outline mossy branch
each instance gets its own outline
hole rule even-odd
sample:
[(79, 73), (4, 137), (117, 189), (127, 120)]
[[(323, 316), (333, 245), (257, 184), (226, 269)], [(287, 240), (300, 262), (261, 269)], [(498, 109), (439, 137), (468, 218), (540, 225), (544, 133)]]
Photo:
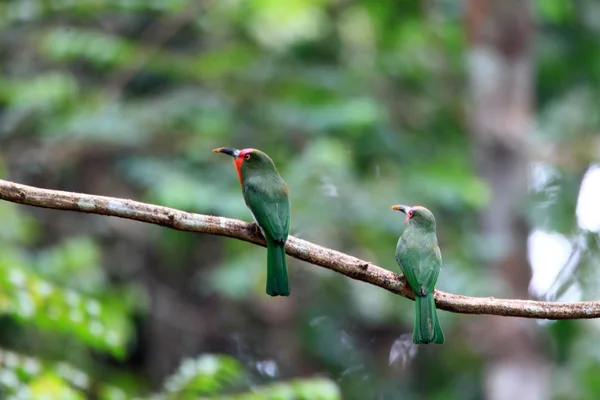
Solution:
[[(37, 188), (0, 179), (0, 199), (25, 205), (119, 217), (137, 221), (155, 224), (183, 231), (204, 233), (229, 237), (264, 246), (264, 239), (250, 223), (218, 216), (196, 214), (165, 207), (124, 199)], [(436, 290), (435, 298), (438, 309), (465, 314), (482, 314), (502, 316), (558, 320), (563, 319), (587, 319), (600, 317), (600, 301), (576, 302), (567, 303), (524, 300), (471, 297), (447, 293)], [(414, 294), (400, 275), (377, 266), (367, 261), (290, 236), (286, 246), (286, 253), (294, 258), (329, 269), (354, 279), (369, 283), (410, 299), (414, 299)]]

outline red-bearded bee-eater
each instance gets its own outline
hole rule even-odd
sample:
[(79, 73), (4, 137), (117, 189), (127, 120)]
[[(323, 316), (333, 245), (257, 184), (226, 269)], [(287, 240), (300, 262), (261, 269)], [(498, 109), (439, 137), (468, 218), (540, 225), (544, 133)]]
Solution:
[(289, 234), (290, 214), (289, 188), (279, 174), (271, 158), (263, 152), (250, 148), (241, 150), (230, 148), (216, 148), (213, 152), (224, 153), (234, 158), (234, 164), (237, 170), (242, 189), (242, 193), (246, 204), (266, 240), (267, 252), (267, 272), (266, 293), (271, 296), (289, 296), (290, 292), (287, 270), (285, 251), (285, 244)]
[(412, 340), (416, 344), (433, 342), (439, 344), (444, 343), (445, 338), (438, 319), (433, 293), (442, 264), (441, 252), (437, 242), (435, 217), (427, 208), (419, 206), (394, 205), (391, 209), (400, 211), (406, 214), (406, 226), (398, 241), (396, 251), (396, 259), (407, 281), (415, 295), (415, 323)]

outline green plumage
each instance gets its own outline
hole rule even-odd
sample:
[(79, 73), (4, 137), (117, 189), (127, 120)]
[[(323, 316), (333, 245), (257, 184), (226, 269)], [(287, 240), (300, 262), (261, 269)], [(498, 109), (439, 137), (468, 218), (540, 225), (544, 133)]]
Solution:
[(287, 273), (287, 268), (285, 252), (285, 243), (272, 242), (267, 244), (267, 272), (266, 293), (272, 296), (289, 296), (290, 292), (289, 283)]
[(433, 294), (442, 263), (441, 253), (437, 243), (435, 219), (432, 213), (424, 207), (395, 206), (392, 208), (407, 213), (407, 225), (398, 242), (396, 250), (396, 259), (408, 283), (415, 293), (415, 323), (413, 335), (413, 342), (417, 344), (424, 343), (444, 343), (444, 335), (438, 320)]
[(228, 148), (220, 148), (213, 151), (231, 155), (235, 159), (234, 163), (237, 167), (244, 199), (256, 222), (266, 240), (267, 252), (267, 271), (266, 294), (273, 296), (289, 296), (290, 292), (287, 269), (285, 250), (285, 244), (288, 237), (290, 224), (290, 213), (289, 190), (287, 184), (283, 181), (270, 157), (261, 151), (254, 149), (239, 150)]
[(267, 242), (267, 276), (266, 293), (272, 296), (286, 296), (290, 294), (285, 253), (285, 243), (289, 234), (290, 214), (290, 204), (288, 196), (288, 187), (276, 170), (274, 165), (268, 156), (262, 153), (266, 158), (263, 164), (256, 167), (249, 167), (250, 164), (242, 163), (242, 188), (245, 201)]

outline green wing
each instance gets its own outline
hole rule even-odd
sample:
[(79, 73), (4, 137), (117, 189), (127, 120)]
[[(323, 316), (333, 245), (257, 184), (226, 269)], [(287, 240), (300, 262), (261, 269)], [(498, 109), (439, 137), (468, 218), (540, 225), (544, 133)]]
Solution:
[(286, 186), (282, 187), (282, 189), (275, 192), (267, 192), (250, 186), (244, 189), (244, 198), (257, 223), (263, 232), (263, 235), (267, 236), (271, 239), (281, 242), (286, 240), (289, 234), (290, 218), (290, 204)]
[(442, 260), (439, 247), (435, 246), (431, 247), (427, 246), (423, 247), (405, 247), (400, 242), (397, 254), (397, 259), (402, 271), (411, 287), (416, 291), (422, 288), (428, 293), (433, 291), (439, 275)]

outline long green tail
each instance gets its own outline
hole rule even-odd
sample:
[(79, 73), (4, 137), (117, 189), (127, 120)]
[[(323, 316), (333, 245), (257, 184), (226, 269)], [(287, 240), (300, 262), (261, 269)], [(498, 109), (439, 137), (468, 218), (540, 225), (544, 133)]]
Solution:
[(415, 296), (415, 323), (413, 335), (413, 342), (416, 344), (424, 343), (425, 344), (433, 342), (433, 343), (440, 344), (444, 343), (445, 338), (438, 319), (433, 293), (428, 293), (424, 296)]
[(267, 274), (266, 293), (271, 296), (289, 296), (290, 292), (287, 269), (285, 250), (285, 244), (269, 240), (267, 242)]

